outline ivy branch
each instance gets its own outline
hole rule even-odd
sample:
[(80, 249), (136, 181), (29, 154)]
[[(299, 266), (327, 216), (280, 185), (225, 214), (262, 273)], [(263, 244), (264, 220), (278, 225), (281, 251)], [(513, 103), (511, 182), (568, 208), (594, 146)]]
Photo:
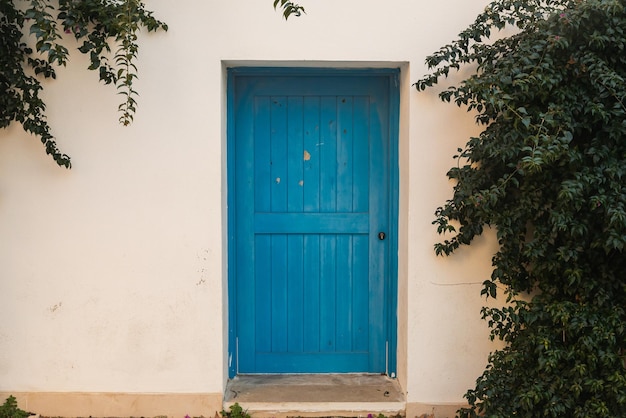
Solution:
[(280, 6), (283, 12), (283, 16), (286, 21), (291, 15), (298, 17), (302, 15), (305, 11), (304, 7), (289, 0), (274, 0), (273, 6), (275, 10)]
[[(107, 84), (114, 84), (124, 99), (118, 109), (121, 114), (119, 121), (124, 125), (130, 124), (137, 109), (136, 102), (137, 91), (132, 86), (137, 77), (136, 60), (138, 56), (137, 32), (142, 28), (152, 31), (168, 29), (166, 24), (154, 18), (151, 11), (147, 11), (141, 0), (59, 0), (55, 2), (48, 0), (30, 0), (25, 11), (16, 6), (17, 0), (0, 0), (0, 91), (0, 128), (6, 127), (13, 121), (21, 123), (26, 131), (40, 138), (47, 152), (59, 166), (71, 168), (70, 157), (59, 151), (45, 115), (46, 106), (39, 94), (43, 87), (39, 77), (56, 79), (56, 67), (66, 66), (70, 52), (63, 37), (72, 36), (79, 44), (78, 51), (89, 56), (90, 62), (88, 69), (97, 71), (100, 80)], [(24, 33), (34, 37), (34, 50), (22, 40)], [(111, 64), (111, 45), (118, 45)]]
[[(114, 85), (123, 100), (118, 107), (120, 124), (126, 126), (132, 123), (137, 109), (137, 90), (133, 87), (138, 75), (137, 61), (139, 50), (137, 33), (143, 28), (149, 31), (168, 30), (167, 24), (154, 18), (151, 11), (146, 10), (143, 0), (4, 0), (0, 0), (0, 92), (0, 129), (8, 127), (12, 122), (19, 122), (26, 131), (40, 138), (47, 152), (59, 166), (71, 168), (70, 157), (59, 150), (45, 115), (46, 106), (39, 94), (43, 87), (39, 78), (56, 78), (56, 67), (66, 66), (70, 52), (65, 37), (73, 37), (79, 44), (78, 51), (88, 56), (90, 61), (88, 69), (97, 71), (100, 82)], [(281, 10), (285, 19), (305, 13), (304, 7), (289, 0), (273, 0), (274, 9)], [(34, 50), (23, 39), (23, 35), (35, 37)], [(15, 5), (21, 1), (25, 1), (29, 4), (25, 11)]]
[(115, 62), (118, 68), (116, 76), (117, 81), (116, 86), (122, 96), (124, 96), (124, 101), (119, 105), (118, 109), (121, 113), (119, 120), (125, 127), (132, 122), (136, 108), (136, 101), (134, 97), (137, 93), (133, 86), (133, 81), (137, 76), (137, 68), (133, 61), (136, 59), (138, 50), (136, 33), (138, 28), (138, 22), (132, 17), (137, 15), (138, 0), (126, 0), (125, 7), (117, 16), (120, 22), (120, 30), (116, 39), (120, 44), (115, 56)]

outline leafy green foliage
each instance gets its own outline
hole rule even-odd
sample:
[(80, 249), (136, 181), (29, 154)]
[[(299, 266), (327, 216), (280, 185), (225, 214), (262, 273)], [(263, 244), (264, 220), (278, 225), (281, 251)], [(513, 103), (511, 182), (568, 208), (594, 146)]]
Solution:
[(297, 4), (289, 0), (274, 0), (273, 6), (275, 10), (280, 6), (283, 12), (283, 16), (286, 20), (292, 15), (299, 17), (302, 13), (306, 13), (304, 7)]
[[(137, 76), (136, 60), (138, 53), (137, 34), (142, 27), (149, 31), (168, 30), (167, 25), (153, 17), (153, 13), (145, 9), (144, 2), (139, 0), (26, 0), (30, 5), (25, 11), (16, 5), (24, 0), (0, 0), (0, 90), (0, 128), (6, 128), (13, 122), (20, 122), (26, 131), (39, 137), (49, 155), (61, 166), (71, 168), (70, 157), (59, 150), (45, 115), (46, 106), (39, 94), (43, 87), (39, 77), (56, 79), (56, 66), (66, 66), (70, 52), (63, 41), (64, 36), (73, 37), (79, 44), (78, 51), (89, 56), (90, 62), (88, 69), (97, 71), (101, 82), (114, 85), (123, 99), (118, 108), (120, 113), (119, 122), (126, 126), (132, 122), (137, 108), (137, 92), (132, 85)], [(304, 7), (287, 0), (274, 0), (273, 7), (282, 11), (283, 17), (298, 16), (305, 12)], [(35, 52), (22, 38), (28, 35), (35, 37)]]
[(15, 397), (10, 396), (6, 399), (4, 404), (0, 406), (0, 418), (26, 418), (30, 416), (35, 414), (28, 412), (22, 410), (18, 408), (17, 402)]
[[(155, 19), (139, 0), (61, 0), (54, 2), (47, 0), (29, 0), (30, 6), (24, 11), (15, 5), (17, 0), (0, 0), (0, 87), (3, 92), (0, 96), (0, 128), (5, 128), (13, 121), (21, 123), (24, 129), (40, 138), (47, 151), (60, 166), (71, 168), (70, 158), (59, 151), (45, 116), (45, 102), (38, 96), (43, 87), (38, 77), (56, 78), (55, 66), (66, 66), (69, 50), (62, 43), (64, 35), (71, 36), (83, 44), (77, 49), (90, 57), (89, 69), (98, 71), (100, 80), (107, 84), (114, 84), (124, 99), (119, 107), (121, 124), (127, 125), (132, 121), (136, 107), (136, 92), (133, 88), (133, 81), (137, 76), (137, 68), (134, 63), (138, 55), (137, 32), (144, 26), (148, 31), (167, 30), (167, 25)], [(35, 52), (22, 39), (26, 32), (35, 38)], [(110, 61), (111, 45), (116, 45), (115, 54)]]
[[(493, 1), (456, 42), (446, 46), (426, 60), (432, 72), (415, 84), (422, 91), (465, 64), (476, 64), (476, 74), (441, 93), (440, 97), (475, 112), (484, 130), (455, 155), (458, 164), (447, 173), (456, 182), (452, 198), (436, 211), (435, 225), (440, 233), (453, 235), (435, 246), (436, 254), (449, 255), (463, 245), (467, 245), (487, 227), (495, 227), (500, 248), (492, 260), (494, 270), (485, 284), (481, 294), (496, 298), (498, 285), (503, 285), (509, 306), (501, 309), (483, 308), (483, 316), (492, 328), (492, 337), (504, 340), (507, 347), (491, 354), (486, 370), (466, 396), (471, 406), (460, 411), (461, 417), (608, 417), (622, 416), (626, 406), (626, 312), (624, 308), (626, 300), (626, 185), (626, 5), (620, 0), (544, 0), (522, 1), (501, 0)], [(516, 28), (513, 34), (487, 43), (493, 32), (510, 27)], [(527, 291), (535, 296), (519, 297)]]
[(224, 418), (251, 418), (251, 415), (245, 410), (237, 403), (235, 403), (229, 407), (229, 411), (222, 410), (220, 414)]

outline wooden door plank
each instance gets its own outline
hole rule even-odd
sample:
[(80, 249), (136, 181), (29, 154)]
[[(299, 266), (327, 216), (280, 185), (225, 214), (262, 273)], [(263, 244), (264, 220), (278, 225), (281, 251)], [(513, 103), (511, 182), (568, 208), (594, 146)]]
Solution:
[(331, 234), (320, 236), (320, 273), (321, 271), (320, 281), (320, 352), (330, 352), (335, 351), (336, 341), (336, 319), (335, 315), (336, 307), (336, 236)]
[[(244, 352), (251, 351), (270, 352), (272, 349), (272, 340), (270, 332), (265, 331), (271, 323), (272, 313), (271, 304), (268, 302), (272, 300), (272, 289), (271, 276), (257, 274), (254, 283), (254, 317), (255, 339), (255, 347), (242, 346), (239, 351)], [(254, 264), (256, 272), (264, 272), (271, 271), (272, 266), (271, 249), (271, 235), (265, 234), (260, 234), (255, 236), (255, 249)]]
[(304, 318), (303, 335), (303, 350), (306, 352), (319, 352), (320, 348), (320, 267), (321, 263), (320, 246), (320, 236), (316, 234), (306, 234), (303, 239), (304, 253), (303, 258), (304, 269), (303, 273), (304, 289), (303, 314)]
[(358, 351), (369, 351), (369, 326), (370, 322), (369, 313), (369, 269), (368, 271), (369, 262), (362, 262), (369, 259), (369, 238), (367, 234), (353, 236), (353, 256), (352, 263), (353, 277), (352, 296), (353, 346), (353, 350)]
[(337, 212), (351, 212), (353, 209), (353, 100), (351, 96), (339, 96), (337, 99), (337, 168)]
[(270, 149), (271, 157), (270, 161), (271, 169), (271, 211), (285, 212), (287, 209), (287, 185), (288, 181), (287, 176), (287, 143), (288, 139), (287, 132), (287, 108), (286, 97), (281, 96), (279, 97), (273, 96), (270, 100), (271, 111), (270, 118), (271, 129), (270, 132)]
[(388, 171), (389, 151), (388, 147), (386, 118), (379, 115), (385, 115), (389, 100), (385, 97), (378, 97), (370, 100), (370, 153), (373, 158), (370, 159), (370, 188), (369, 205), (370, 209), (369, 286), (369, 301), (370, 333), (369, 337), (370, 369), (385, 369), (386, 329), (387, 321), (385, 284), (387, 275), (387, 242), (378, 238), (379, 231), (388, 234), (388, 221), (389, 211), (388, 193), (380, 193), (389, 183)]
[(349, 352), (352, 348), (352, 302), (353, 271), (352, 248), (352, 235), (337, 235), (337, 253), (336, 268), (337, 272), (336, 281), (336, 298), (337, 302), (336, 311), (336, 350), (339, 352)]
[(304, 119), (304, 134), (303, 159), (304, 163), (303, 186), (303, 203), (305, 212), (320, 212), (320, 151), (321, 147), (320, 130), (320, 99), (317, 95), (313, 97), (305, 97), (303, 105)]
[(253, 144), (254, 170), (254, 211), (265, 212), (271, 210), (271, 187), (272, 183), (271, 174), (271, 150), (270, 145), (267, 140), (263, 141), (262, 138), (270, 138), (271, 128), (270, 114), (271, 110), (269, 96), (258, 96), (254, 98), (254, 132), (256, 139)]
[(287, 100), (287, 166), (288, 172), (286, 180), (286, 184), (288, 197), (287, 208), (287, 212), (303, 212), (303, 189), (304, 185), (303, 168), (304, 164), (303, 127), (303, 98), (299, 96), (290, 96)]
[(320, 189), (320, 212), (336, 212), (337, 176), (337, 144), (336, 97), (321, 97), (320, 122)]
[(304, 316), (303, 310), (304, 296), (304, 285), (303, 281), (304, 267), (303, 250), (304, 244), (303, 239), (303, 235), (297, 234), (288, 235), (288, 247), (287, 270), (288, 283), (287, 286), (287, 313), (288, 317), (286, 323), (288, 343), (287, 352), (303, 352), (303, 338)]
[[(250, 231), (253, 226), (253, 206), (249, 203), (254, 201), (254, 195), (253, 182), (249, 182), (249, 175), (253, 172), (254, 128), (254, 121), (253, 114), (250, 110), (254, 103), (248, 98), (242, 97), (236, 104), (237, 119), (236, 117), (234, 151), (237, 156), (234, 180), (234, 206), (235, 222), (239, 231)], [(255, 342), (255, 327), (250, 325), (250, 321), (255, 319), (254, 305), (255, 297), (253, 283), (255, 274), (254, 263), (250, 262), (246, 264), (236, 263), (237, 274), (236, 299), (248, 302), (237, 306), (237, 320), (238, 339), (250, 342)], [(254, 260), (254, 242), (251, 236), (246, 234), (237, 239), (234, 246), (237, 256), (243, 259)], [(238, 360), (238, 366), (242, 369), (255, 370), (255, 359), (252, 347), (246, 347), (240, 353)]]
[[(352, 309), (353, 331), (353, 350), (369, 351), (369, 328), (370, 320), (369, 301), (370, 297), (369, 288), (369, 241), (372, 233), (367, 226), (369, 234), (354, 236), (353, 243), (353, 274), (354, 274), (352, 291), (353, 299)], [(369, 96), (356, 96), (354, 100), (353, 111), (354, 119), (359, 122), (354, 124), (354, 167), (353, 198), (354, 212), (368, 212), (370, 207), (370, 128)]]
[[(271, 279), (271, 299), (265, 303), (269, 302), (271, 306), (271, 317), (269, 333), (271, 334), (272, 346), (272, 352), (287, 352), (287, 327), (286, 327), (288, 315), (288, 274), (287, 270), (288, 262), (288, 258), (287, 235), (272, 234), (271, 239), (271, 270), (263, 274), (267, 275), (268, 272)], [(266, 324), (261, 330), (264, 332), (268, 332)]]
[(353, 114), (354, 119), (360, 122), (353, 124), (353, 171), (354, 175), (353, 190), (353, 210), (356, 212), (367, 212), (369, 208), (369, 143), (370, 139), (369, 126), (370, 125), (369, 118), (370, 114), (369, 109), (369, 97), (365, 96), (358, 96), (354, 98)]

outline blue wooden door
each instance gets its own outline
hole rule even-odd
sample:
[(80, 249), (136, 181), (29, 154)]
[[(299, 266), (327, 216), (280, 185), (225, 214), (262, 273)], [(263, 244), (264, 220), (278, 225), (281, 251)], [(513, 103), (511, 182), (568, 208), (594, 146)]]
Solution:
[(261, 71), (233, 72), (231, 78), (232, 97), (229, 152), (230, 178), (230, 282), (234, 340), (230, 351), (238, 373), (272, 373), (385, 372), (389, 335), (389, 230), (394, 221), (390, 205), (390, 127), (393, 117), (390, 108), (390, 91), (394, 83), (390, 75), (332, 72), (319, 74)]

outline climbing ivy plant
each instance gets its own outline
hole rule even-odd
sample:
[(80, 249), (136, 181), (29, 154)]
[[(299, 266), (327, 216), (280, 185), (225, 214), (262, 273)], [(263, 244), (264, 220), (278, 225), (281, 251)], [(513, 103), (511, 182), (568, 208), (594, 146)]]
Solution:
[[(147, 10), (142, 0), (0, 0), (0, 128), (5, 128), (14, 122), (20, 123), (26, 131), (40, 138), (47, 152), (58, 165), (68, 168), (72, 167), (70, 157), (59, 150), (45, 114), (46, 105), (39, 93), (43, 88), (42, 79), (55, 79), (57, 68), (65, 66), (70, 54), (65, 37), (74, 38), (78, 43), (78, 50), (90, 58), (89, 70), (95, 70), (103, 83), (114, 85), (122, 97), (122, 101), (118, 108), (120, 124), (128, 125), (132, 122), (137, 108), (137, 93), (132, 82), (137, 78), (138, 34), (142, 27), (149, 31), (168, 30), (167, 24), (155, 18), (152, 11)], [(274, 0), (274, 8), (281, 10), (285, 19), (292, 15), (297, 16), (304, 12), (304, 7), (287, 0)]]
[[(79, 42), (79, 51), (90, 56), (89, 69), (98, 71), (100, 80), (107, 84), (114, 84), (124, 99), (119, 106), (121, 124), (127, 125), (132, 121), (136, 107), (136, 92), (132, 85), (137, 76), (136, 58), (138, 53), (137, 33), (141, 26), (153, 31), (160, 29), (167, 30), (166, 24), (154, 18), (140, 0), (59, 0), (55, 2), (48, 0), (0, 0), (0, 119), (0, 128), (4, 128), (13, 122), (20, 122), (25, 130), (39, 137), (49, 155), (61, 166), (71, 168), (70, 158), (58, 149), (45, 115), (46, 105), (39, 95), (43, 87), (41, 78), (56, 78), (56, 67), (66, 65), (70, 50), (62, 43), (65, 36), (72, 37)], [(26, 41), (25, 34), (34, 36), (34, 49)]]
[(493, 273), (484, 283), (482, 294), (494, 298), (503, 292), (507, 303), (503, 308), (483, 308), (482, 315), (491, 328), (491, 337), (505, 341), (505, 347), (490, 354), (486, 369), (466, 395), (469, 405), (459, 411), (460, 417), (619, 417), (626, 411), (626, 81), (626, 3), (622, 0), (495, 0), (455, 40), (426, 59), (431, 72), (414, 85), (423, 91), (458, 69), (471, 63), (477, 71), (459, 85), (450, 87), (440, 94), (441, 99), (467, 108), (484, 129), (460, 148), (447, 177), (455, 181), (452, 197), (436, 210), (435, 224), (439, 233), (449, 235), (434, 247), (437, 255), (449, 255), (464, 245), (468, 245), (487, 228), (496, 229), (499, 249), (492, 259)]

